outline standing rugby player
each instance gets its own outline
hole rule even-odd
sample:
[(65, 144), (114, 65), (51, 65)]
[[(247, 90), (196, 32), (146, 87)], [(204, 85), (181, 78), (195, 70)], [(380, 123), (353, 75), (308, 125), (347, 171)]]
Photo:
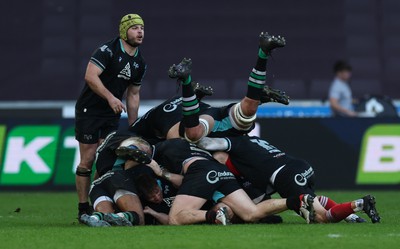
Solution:
[[(120, 116), (123, 111), (127, 111), (129, 124), (133, 123), (137, 118), (140, 98), (139, 93), (142, 79), (146, 70), (146, 64), (138, 48), (142, 44), (144, 36), (144, 23), (142, 18), (136, 14), (129, 14), (122, 17), (119, 27), (119, 36), (101, 45), (93, 54), (88, 64), (85, 76), (86, 83), (77, 101), (75, 109), (75, 134), (76, 138), (79, 142), (80, 156), (81, 159), (76, 171), (76, 185), (79, 201), (79, 217), (83, 214), (90, 212), (90, 208), (88, 202), (88, 194), (93, 163), (98, 145), (105, 136), (118, 128)], [(127, 108), (121, 101), (125, 92)]]

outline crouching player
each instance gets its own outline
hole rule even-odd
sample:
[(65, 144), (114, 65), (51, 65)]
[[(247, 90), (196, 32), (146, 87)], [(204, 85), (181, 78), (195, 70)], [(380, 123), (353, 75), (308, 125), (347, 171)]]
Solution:
[[(144, 225), (144, 216), (142, 207), (135, 184), (135, 179), (141, 174), (153, 174), (152, 170), (144, 164), (151, 161), (147, 153), (151, 154), (151, 147), (146, 141), (138, 137), (134, 137), (128, 136), (120, 142), (119, 146), (112, 150), (115, 155), (114, 159), (110, 161), (111, 157), (110, 151), (106, 148), (111, 145), (115, 148), (115, 143), (107, 143), (112, 139), (106, 140), (106, 144), (102, 148), (100, 154), (105, 153), (109, 156), (102, 155), (98, 155), (99, 165), (103, 165), (102, 160), (108, 159), (111, 164), (111, 169), (103, 174), (96, 180), (92, 183), (89, 194), (92, 203), (95, 211), (91, 216), (87, 215), (81, 216), (81, 221), (89, 226), (96, 227), (115, 225), (120, 226)], [(126, 148), (130, 148), (128, 155)], [(122, 212), (115, 213), (117, 209)]]

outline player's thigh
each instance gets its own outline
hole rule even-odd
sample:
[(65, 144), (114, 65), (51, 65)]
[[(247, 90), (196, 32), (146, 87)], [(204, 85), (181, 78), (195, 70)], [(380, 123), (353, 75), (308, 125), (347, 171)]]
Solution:
[(181, 194), (178, 194), (175, 198), (170, 210), (169, 215), (171, 217), (177, 216), (181, 211), (186, 210), (198, 210), (206, 203), (206, 199), (199, 197)]
[(111, 199), (105, 199), (100, 201), (99, 201), (96, 205), (94, 209), (95, 211), (105, 213), (113, 213), (115, 212), (114, 208), (114, 204)]
[(245, 192), (243, 189), (239, 189), (224, 197), (221, 201), (225, 204), (229, 206), (236, 215), (245, 220), (249, 220), (248, 215), (257, 212), (257, 208), (256, 206)]
[(143, 210), (141, 202), (138, 196), (135, 194), (131, 192), (124, 190), (120, 190), (116, 191), (116, 194), (120, 194), (120, 195), (117, 199), (114, 195), (114, 199), (116, 199), (116, 203), (118, 207), (121, 211), (128, 211), (143, 212)]

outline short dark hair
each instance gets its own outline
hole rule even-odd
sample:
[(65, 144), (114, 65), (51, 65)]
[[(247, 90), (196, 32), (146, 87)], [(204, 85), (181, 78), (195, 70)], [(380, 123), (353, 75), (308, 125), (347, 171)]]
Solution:
[(343, 60), (340, 60), (335, 63), (333, 69), (335, 74), (336, 73), (342, 71), (352, 71), (352, 67), (351, 66), (348, 62)]
[(137, 189), (138, 189), (139, 195), (144, 197), (145, 198), (149, 198), (156, 188), (157, 186), (158, 188), (158, 184), (155, 178), (147, 174), (142, 174), (138, 176), (135, 181)]

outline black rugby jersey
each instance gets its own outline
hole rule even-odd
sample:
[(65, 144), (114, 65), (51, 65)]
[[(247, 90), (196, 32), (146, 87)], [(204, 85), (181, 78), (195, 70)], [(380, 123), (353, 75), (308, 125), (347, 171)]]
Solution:
[(103, 143), (99, 146), (97, 150), (96, 169), (99, 175), (100, 176), (106, 173), (107, 171), (112, 169), (118, 158), (115, 153), (115, 149), (119, 147), (121, 142), (130, 137), (135, 136), (135, 134), (131, 132), (123, 130), (119, 130), (111, 133), (106, 137)]
[[(131, 131), (136, 133), (141, 136), (148, 138), (157, 139), (166, 139), (168, 132), (173, 126), (181, 121), (183, 117), (182, 110), (182, 97), (178, 96), (174, 96), (155, 107), (150, 110), (140, 118), (133, 123), (129, 129)], [(200, 108), (202, 110), (208, 109), (210, 107), (207, 103), (199, 102)]]
[(166, 140), (155, 145), (154, 160), (167, 169), (171, 172), (177, 174), (183, 174), (183, 165), (184, 161), (192, 157), (202, 157), (211, 160), (215, 161), (211, 154), (208, 152), (199, 148), (194, 144), (190, 143), (184, 139), (180, 138), (176, 138), (167, 140)]
[[(126, 53), (119, 37), (117, 37), (103, 44), (95, 51), (90, 59), (90, 62), (98, 66), (102, 71), (100, 78), (105, 87), (117, 98), (121, 100), (126, 90), (129, 85), (135, 85), (140, 86), (142, 80), (146, 71), (146, 64), (138, 47), (135, 54), (133, 57)], [(77, 101), (75, 109), (77, 115), (94, 116), (119, 117), (121, 114), (115, 114), (113, 110), (110, 107), (107, 101), (98, 95), (85, 83), (84, 87)]]
[(226, 138), (228, 141), (230, 146), (227, 151), (230, 157), (230, 161), (236, 169), (242, 176), (253, 184), (258, 188), (265, 190), (270, 183), (270, 179), (274, 172), (291, 160), (286, 154), (267, 142), (258, 137), (240, 136)]

